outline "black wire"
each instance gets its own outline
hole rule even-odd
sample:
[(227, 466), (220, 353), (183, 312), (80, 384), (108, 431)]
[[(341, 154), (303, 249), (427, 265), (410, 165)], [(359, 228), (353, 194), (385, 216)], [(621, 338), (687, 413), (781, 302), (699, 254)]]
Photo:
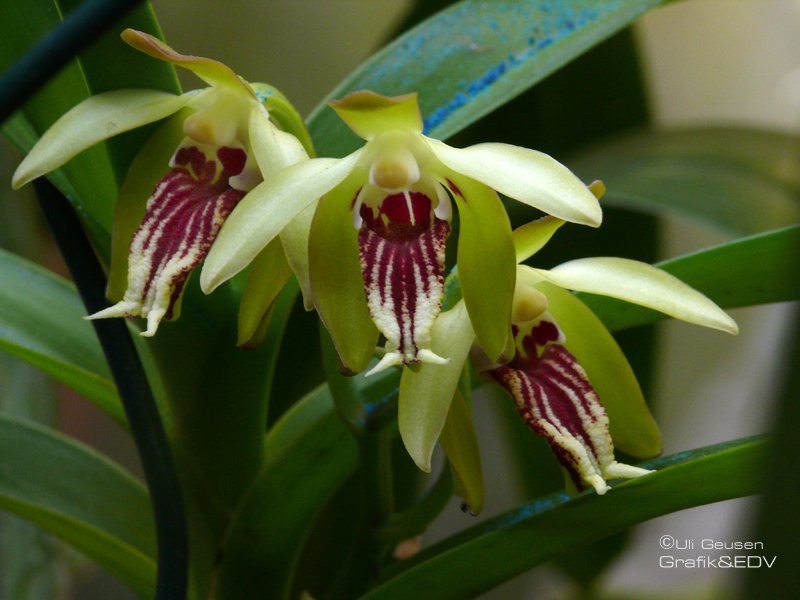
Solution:
[[(182, 496), (164, 429), (140, 359), (124, 320), (120, 318), (92, 321), (109, 365), (127, 416), (140, 458), (149, 490), (154, 513), (157, 542), (158, 570), (155, 600), (182, 600), (186, 597), (188, 569), (188, 534)], [(105, 290), (106, 278), (80, 223), (68, 200), (46, 179), (40, 178), (33, 182), (38, 200), (89, 314), (106, 307)]]
[(74, 57), (143, 0), (87, 0), (67, 15), (63, 22), (49, 32), (30, 50), (6, 71), (0, 80), (0, 125), (19, 108), (41, 87)]

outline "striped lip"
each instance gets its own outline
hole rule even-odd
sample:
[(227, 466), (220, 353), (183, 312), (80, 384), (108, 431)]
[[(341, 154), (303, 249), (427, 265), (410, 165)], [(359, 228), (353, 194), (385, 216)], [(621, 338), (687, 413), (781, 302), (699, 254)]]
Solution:
[(243, 172), (247, 156), (242, 148), (224, 147), (215, 150), (196, 146), (182, 146), (171, 160), (171, 168), (159, 182), (148, 201), (143, 221), (133, 237), (128, 256), (128, 284), (123, 299), (115, 305), (91, 315), (90, 319), (140, 316), (147, 319), (147, 328), (141, 335), (150, 336), (155, 334), (161, 319), (172, 317), (188, 277), (194, 267), (205, 257), (225, 220), (246, 192), (230, 188), (229, 179)]
[(361, 224), (358, 236), (361, 268), (370, 314), (378, 329), (386, 337), (386, 355), (368, 374), (372, 374), (394, 365), (424, 362), (443, 363), (448, 362), (430, 350), (432, 326), (441, 309), (445, 255), (445, 243), (450, 231), (449, 222), (434, 216), (432, 200), (423, 192), (405, 191), (386, 196), (376, 210), (365, 204), (360, 207)]
[(601, 496), (609, 490), (606, 480), (613, 477), (638, 477), (650, 471), (615, 462), (612, 440), (609, 431), (609, 419), (584, 370), (573, 355), (560, 343), (563, 336), (555, 323), (546, 318), (536, 320), (526, 334), (516, 331), (519, 350), (513, 362), (490, 371), (493, 378), (509, 392), (515, 401), (519, 414), (533, 431), (546, 439), (560, 464), (565, 468), (577, 489), (584, 489), (588, 484)]

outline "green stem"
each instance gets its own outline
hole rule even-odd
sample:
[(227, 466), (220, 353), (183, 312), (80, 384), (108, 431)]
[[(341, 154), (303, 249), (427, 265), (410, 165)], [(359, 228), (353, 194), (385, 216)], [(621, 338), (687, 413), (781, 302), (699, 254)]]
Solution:
[(335, 408), (346, 425), (357, 439), (361, 437), (364, 430), (367, 417), (364, 404), (360, 398), (353, 377), (343, 375), (340, 370), (340, 362), (332, 341), (325, 327), (320, 323), (319, 327), (320, 339), (324, 371), (331, 394), (333, 398)]
[(385, 401), (370, 404), (359, 394), (356, 377), (344, 377), (339, 368), (340, 362), (328, 332), (320, 324), (320, 336), (324, 369), (336, 410), (358, 442), (361, 484), (360, 514), (356, 526), (358, 530), (338, 578), (331, 591), (332, 597), (347, 597), (361, 592), (369, 579), (376, 575), (385, 557), (385, 548), (380, 544), (379, 533), (394, 512), (394, 492), (391, 449), (394, 432), (387, 425)]
[(382, 527), (394, 510), (394, 494), (391, 452), (392, 431), (386, 427), (377, 431), (364, 433), (359, 440), (359, 446), (363, 483), (364, 518), (368, 530), (376, 531)]

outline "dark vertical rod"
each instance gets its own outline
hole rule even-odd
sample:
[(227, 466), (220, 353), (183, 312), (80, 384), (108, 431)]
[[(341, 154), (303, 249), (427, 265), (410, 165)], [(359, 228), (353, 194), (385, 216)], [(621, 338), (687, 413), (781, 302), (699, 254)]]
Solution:
[[(186, 597), (188, 572), (188, 535), (182, 495), (164, 429), (140, 359), (124, 320), (120, 319), (92, 321), (109, 365), (127, 416), (146, 478), (154, 514), (157, 539), (158, 569), (155, 600), (182, 600)], [(89, 314), (106, 307), (105, 290), (106, 278), (77, 217), (67, 199), (46, 179), (40, 178), (33, 182), (38, 200)]]
[(62, 23), (49, 32), (30, 50), (6, 71), (0, 79), (0, 125), (19, 108), (40, 88), (72, 59), (143, 0), (88, 0), (70, 12)]

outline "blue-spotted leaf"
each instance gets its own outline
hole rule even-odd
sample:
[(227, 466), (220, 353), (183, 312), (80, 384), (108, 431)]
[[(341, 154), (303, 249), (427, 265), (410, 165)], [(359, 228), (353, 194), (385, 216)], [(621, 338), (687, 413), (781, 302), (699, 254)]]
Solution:
[[(368, 89), (392, 97), (417, 90), (420, 95), (420, 104), (426, 132), (435, 138), (445, 139), (509, 100), (617, 31), (664, 0), (493, 0), (464, 0), (442, 11), (392, 42), (364, 63), (330, 93), (329, 98), (341, 98), (351, 92)], [(341, 156), (356, 147), (358, 140), (324, 103), (309, 118), (310, 130), (320, 155)]]

